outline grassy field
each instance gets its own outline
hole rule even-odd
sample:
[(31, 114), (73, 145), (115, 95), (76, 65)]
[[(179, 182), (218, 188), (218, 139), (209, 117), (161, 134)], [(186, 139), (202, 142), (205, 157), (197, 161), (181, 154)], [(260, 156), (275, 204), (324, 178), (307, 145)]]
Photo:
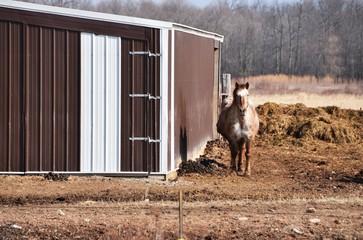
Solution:
[(348, 109), (363, 109), (363, 82), (351, 82), (337, 83), (331, 78), (327, 77), (322, 79), (318, 79), (314, 77), (291, 77), (284, 75), (267, 75), (263, 76), (250, 77), (245, 79), (234, 79), (234, 81), (245, 82), (250, 82), (250, 96), (255, 105), (259, 105), (268, 102), (272, 102), (286, 104), (302, 103), (309, 107), (332, 106)]

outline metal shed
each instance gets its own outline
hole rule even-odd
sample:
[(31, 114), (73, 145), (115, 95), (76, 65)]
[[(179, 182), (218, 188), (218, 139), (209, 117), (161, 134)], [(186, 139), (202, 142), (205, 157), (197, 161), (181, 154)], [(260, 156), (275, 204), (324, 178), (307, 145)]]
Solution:
[(165, 175), (175, 170), (181, 161), (196, 157), (204, 147), (207, 141), (216, 137), (215, 124), (217, 120), (218, 86), (220, 72), (220, 47), (224, 36), (174, 23), (63, 8), (12, 1), (1, 1), (0, 6), (0, 174), (25, 174), (49, 172), (110, 175)]

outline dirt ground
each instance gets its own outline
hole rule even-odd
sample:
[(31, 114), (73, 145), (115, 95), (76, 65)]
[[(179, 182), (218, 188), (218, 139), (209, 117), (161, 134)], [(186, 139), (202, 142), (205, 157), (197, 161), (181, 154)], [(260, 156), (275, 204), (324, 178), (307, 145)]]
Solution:
[(197, 159), (181, 164), (179, 172), (179, 177), (171, 182), (147, 178), (125, 178), (68, 176), (53, 174), (42, 176), (0, 176), (0, 239), (179, 239), (179, 191), (183, 190), (183, 235), (185, 239), (363, 239), (363, 113), (359, 111), (345, 110), (333, 107), (329, 108), (308, 108), (301, 104), (293, 105), (278, 105), (270, 103), (258, 107), (261, 125), (261, 129), (254, 146), (252, 164), (252, 176), (248, 178), (229, 171), (229, 152), (227, 142), (215, 140), (208, 143), (204, 155)]

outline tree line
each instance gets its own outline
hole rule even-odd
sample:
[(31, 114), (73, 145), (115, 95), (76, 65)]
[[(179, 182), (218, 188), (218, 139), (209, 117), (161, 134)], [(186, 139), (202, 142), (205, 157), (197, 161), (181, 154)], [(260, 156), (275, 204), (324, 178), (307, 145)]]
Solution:
[(123, 15), (169, 21), (183, 24), (224, 35), (225, 39), (222, 45), (222, 72), (231, 74), (235, 77), (244, 77), (267, 74), (306, 75), (312, 75), (318, 77), (331, 76), (338, 80), (363, 80), (363, 0), (296, 0), (290, 3), (281, 3), (277, 1), (269, 5), (264, 0), (255, 0), (252, 4), (245, 0), (216, 0), (203, 8), (199, 8), (186, 0), (165, 0), (160, 3), (156, 3), (151, 0), (100, 0), (96, 2), (89, 0), (26, 0), (24, 1)]

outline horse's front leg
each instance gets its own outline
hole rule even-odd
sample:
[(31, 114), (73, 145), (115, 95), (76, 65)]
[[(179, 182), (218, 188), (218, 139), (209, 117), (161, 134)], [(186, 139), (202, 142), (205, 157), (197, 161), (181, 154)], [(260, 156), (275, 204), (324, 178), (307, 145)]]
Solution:
[(247, 140), (246, 143), (245, 155), (246, 159), (246, 164), (245, 171), (244, 175), (247, 176), (251, 176), (251, 169), (250, 162), (251, 150), (252, 142), (249, 140)]
[(236, 157), (238, 153), (238, 144), (235, 142), (230, 142), (229, 144), (231, 155), (231, 162), (230, 166), (231, 170), (236, 171), (237, 171), (236, 164)]
[(238, 172), (242, 171), (243, 160), (243, 156), (245, 149), (245, 142), (242, 140), (239, 145), (240, 145), (239, 147), (238, 162), (238, 166), (237, 170)]

